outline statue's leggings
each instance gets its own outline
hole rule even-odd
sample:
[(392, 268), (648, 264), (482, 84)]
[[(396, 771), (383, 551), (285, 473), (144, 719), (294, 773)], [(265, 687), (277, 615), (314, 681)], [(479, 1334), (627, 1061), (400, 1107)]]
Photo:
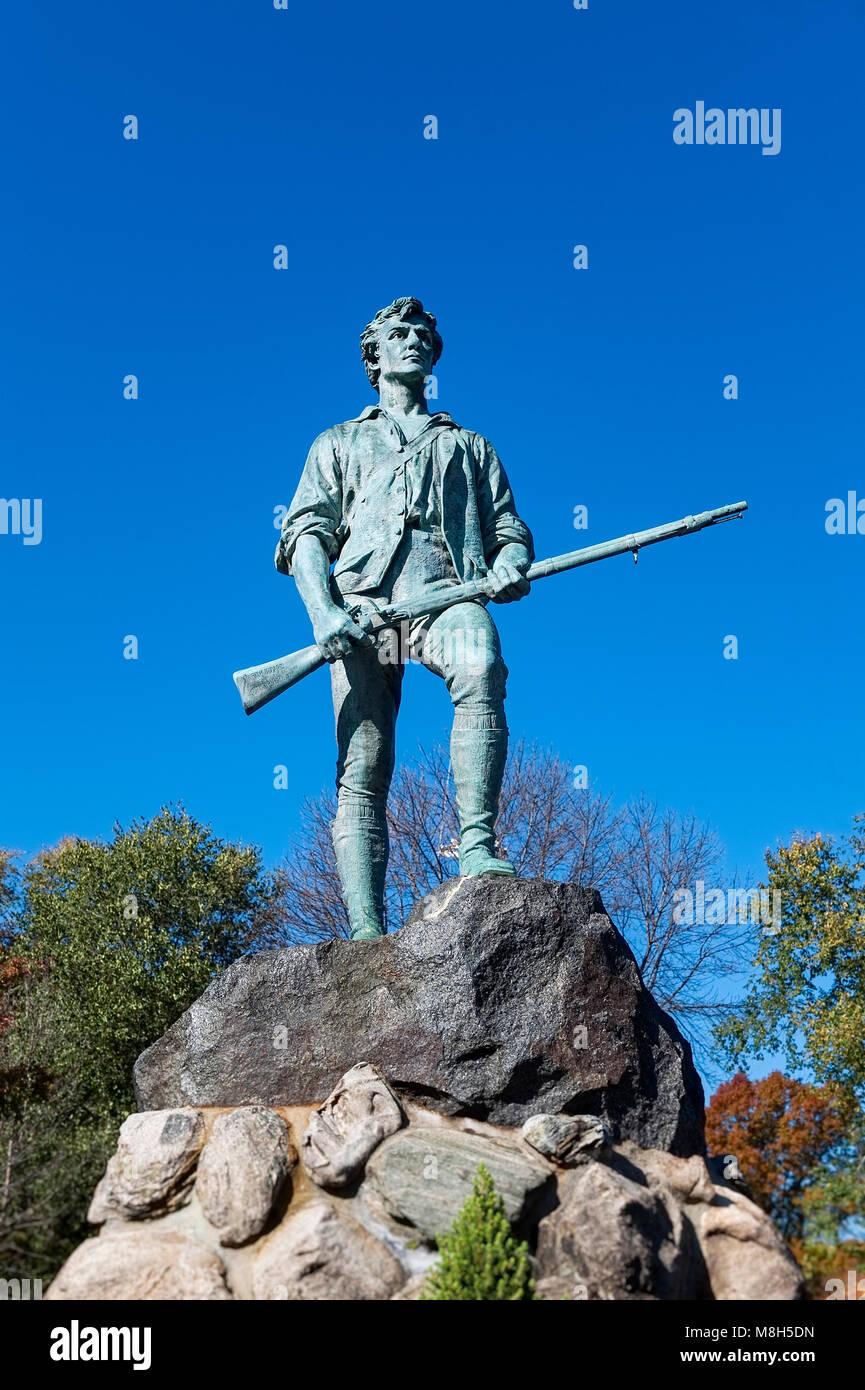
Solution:
[(337, 773), (338, 807), (333, 827), (334, 846), (351, 928), (381, 924), (388, 843), (385, 807), (394, 767), (395, 731), (405, 662), (410, 657), (444, 679), (455, 709), (450, 749), (461, 835), (461, 855), (476, 848), (494, 853), (496, 816), (507, 751), (507, 730), (504, 712), (507, 673), (495, 624), (484, 606), (462, 602), (437, 615), (382, 633), (375, 648), (357, 648), (331, 668), (338, 754)]

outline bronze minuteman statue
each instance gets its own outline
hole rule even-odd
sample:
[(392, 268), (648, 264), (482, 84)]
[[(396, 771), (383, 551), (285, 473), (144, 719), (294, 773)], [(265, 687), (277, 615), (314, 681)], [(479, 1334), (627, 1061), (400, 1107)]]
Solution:
[[(513, 874), (513, 865), (496, 855), (495, 825), (508, 740), (504, 706), (507, 670), (485, 598), (504, 603), (524, 597), (530, 587), (524, 576), (533, 556), (531, 533), (518, 516), (507, 478), (493, 446), (481, 435), (459, 426), (446, 411), (429, 412), (424, 388), (443, 349), (435, 318), (416, 298), (405, 297), (379, 311), (361, 335), (361, 351), (367, 375), (380, 400), (355, 418), (326, 430), (313, 442), (295, 495), (283, 523), (275, 561), (280, 572), (294, 576), (321, 652), (330, 663), (338, 749), (338, 805), (332, 837), (353, 939), (377, 937), (383, 932), (383, 893), (388, 854), (386, 803), (394, 765), (395, 727), (405, 660), (417, 660), (444, 680), (455, 709), (450, 749), (460, 828), (459, 865), (462, 875)], [(486, 582), (486, 597), (458, 603), (373, 638), (346, 609), (368, 611), (420, 592), (482, 579)]]
[(454, 708), (450, 749), (460, 833), (460, 875), (514, 874), (514, 865), (497, 854), (495, 827), (509, 738), (504, 713), (507, 674), (497, 631), (485, 605), (522, 599), (536, 580), (626, 553), (698, 531), (741, 516), (748, 503), (734, 503), (533, 563), (532, 535), (517, 514), (508, 480), (493, 446), (483, 436), (459, 426), (447, 412), (428, 410), (426, 388), (443, 346), (434, 318), (416, 298), (404, 297), (379, 311), (361, 334), (361, 352), (367, 374), (379, 400), (358, 416), (323, 432), (312, 445), (276, 549), (276, 569), (294, 577), (313, 626), (314, 646), (233, 674), (247, 714), (254, 712), (325, 663), (330, 663), (336, 725), (338, 804), (331, 831), (352, 940), (378, 938), (384, 930), (383, 898), (388, 855), (386, 805), (394, 765), (395, 727), (405, 661), (418, 661), (444, 680)]

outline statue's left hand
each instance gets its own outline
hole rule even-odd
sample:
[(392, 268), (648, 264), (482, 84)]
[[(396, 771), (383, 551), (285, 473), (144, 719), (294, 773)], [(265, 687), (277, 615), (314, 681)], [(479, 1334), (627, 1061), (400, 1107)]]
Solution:
[(499, 553), (487, 578), (488, 589), (492, 600), (499, 603), (513, 602), (527, 595), (530, 591), (529, 581), (525, 579), (523, 572), (530, 563), (528, 554), (523, 546), (508, 545)]

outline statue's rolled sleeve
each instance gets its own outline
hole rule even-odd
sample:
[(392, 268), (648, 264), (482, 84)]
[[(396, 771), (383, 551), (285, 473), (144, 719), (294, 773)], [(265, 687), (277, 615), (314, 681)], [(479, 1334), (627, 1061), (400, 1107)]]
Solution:
[(487, 561), (492, 562), (500, 549), (511, 543), (523, 545), (528, 552), (530, 559), (534, 557), (533, 539), (530, 530), (518, 516), (508, 478), (494, 447), (484, 437), (476, 436), (476, 489), (483, 546)]
[(316, 535), (332, 562), (338, 554), (342, 540), (342, 486), (334, 432), (329, 429), (315, 440), (309, 452), (299, 484), (282, 524), (280, 539), (276, 547), (275, 562), (278, 572), (291, 575), (294, 552), (301, 535)]

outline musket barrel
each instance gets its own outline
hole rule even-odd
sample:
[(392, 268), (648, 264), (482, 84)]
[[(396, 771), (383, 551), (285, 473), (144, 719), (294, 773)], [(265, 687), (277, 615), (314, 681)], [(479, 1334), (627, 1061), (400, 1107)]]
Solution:
[(715, 524), (738, 516), (748, 508), (747, 502), (741, 502), (727, 505), (639, 532), (626, 535), (588, 547), (540, 561), (530, 566), (525, 577), (530, 581), (556, 574), (620, 554), (631, 552), (635, 553), (645, 547), (668, 539), (693, 533)]
[[(528, 569), (525, 576), (530, 582), (625, 553), (635, 553), (646, 546), (699, 531), (717, 523), (740, 515), (749, 505), (743, 501), (702, 512), (635, 533), (626, 535), (534, 563)], [(376, 626), (384, 626), (389, 622), (436, 613), (456, 603), (488, 597), (486, 580), (476, 580), (437, 591), (421, 593), (400, 603), (385, 606), (380, 611)]]

